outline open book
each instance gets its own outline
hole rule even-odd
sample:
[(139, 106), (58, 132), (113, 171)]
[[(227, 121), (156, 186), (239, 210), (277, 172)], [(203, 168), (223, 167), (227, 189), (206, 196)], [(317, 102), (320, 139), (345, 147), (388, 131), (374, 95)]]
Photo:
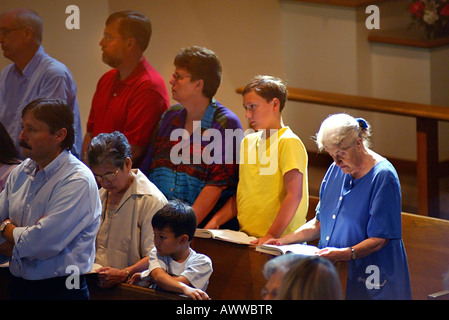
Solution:
[(258, 239), (255, 237), (249, 236), (245, 233), (240, 231), (236, 231), (227, 229), (205, 229), (197, 228), (195, 233), (195, 237), (202, 238), (211, 238), (239, 244), (250, 244), (250, 242)]
[(319, 249), (315, 246), (304, 244), (297, 244), (279, 245), (281, 246), (275, 245), (264, 244), (256, 247), (256, 251), (266, 253), (272, 255), (280, 255), (290, 253), (300, 254), (309, 256), (317, 253)]

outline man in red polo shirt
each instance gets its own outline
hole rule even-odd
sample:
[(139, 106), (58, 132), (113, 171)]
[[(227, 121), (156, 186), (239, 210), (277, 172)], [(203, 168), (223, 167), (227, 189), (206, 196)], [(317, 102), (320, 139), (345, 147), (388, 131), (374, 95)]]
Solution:
[(111, 14), (107, 20), (103, 37), (100, 43), (102, 50), (102, 59), (104, 63), (114, 68), (102, 76), (97, 85), (96, 91), (93, 98), (82, 149), (83, 158), (92, 138), (101, 133), (109, 133), (115, 131), (120, 131), (126, 136), (131, 146), (134, 166), (138, 167), (151, 140), (152, 133), (159, 120), (169, 105), (169, 100), (165, 82), (158, 72), (151, 66), (143, 55), (148, 45), (151, 35), (151, 22), (143, 15), (134, 11), (121, 11)]

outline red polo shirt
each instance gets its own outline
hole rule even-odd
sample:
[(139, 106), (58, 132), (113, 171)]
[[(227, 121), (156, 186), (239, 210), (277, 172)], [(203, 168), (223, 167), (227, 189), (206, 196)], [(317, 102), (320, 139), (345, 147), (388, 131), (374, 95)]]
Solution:
[(133, 72), (125, 80), (118, 80), (118, 73), (117, 69), (113, 69), (102, 76), (99, 81), (94, 95), (87, 125), (87, 132), (91, 132), (94, 137), (101, 133), (110, 133), (114, 131), (121, 131), (127, 138), (130, 145), (141, 146), (146, 146), (150, 143), (153, 130), (163, 114), (169, 106), (169, 100), (166, 86), (164, 80), (156, 70), (143, 57)]

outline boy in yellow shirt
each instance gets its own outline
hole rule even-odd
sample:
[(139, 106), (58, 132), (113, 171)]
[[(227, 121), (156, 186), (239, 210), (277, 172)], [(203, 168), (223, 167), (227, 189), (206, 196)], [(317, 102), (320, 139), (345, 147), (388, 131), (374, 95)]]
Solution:
[(281, 114), (287, 99), (287, 88), (280, 79), (269, 76), (256, 76), (245, 88), (243, 92), (243, 103), (251, 128), (257, 131), (246, 136), (241, 143), (239, 173), (239, 180), (236, 194), (214, 215), (205, 227), (211, 229), (219, 228), (223, 224), (236, 216), (239, 222), (240, 230), (259, 239), (254, 244), (261, 244), (272, 238), (292, 232), (304, 223), (308, 209), (307, 156), (306, 150), (302, 142), (292, 131), (289, 127), (283, 125)]

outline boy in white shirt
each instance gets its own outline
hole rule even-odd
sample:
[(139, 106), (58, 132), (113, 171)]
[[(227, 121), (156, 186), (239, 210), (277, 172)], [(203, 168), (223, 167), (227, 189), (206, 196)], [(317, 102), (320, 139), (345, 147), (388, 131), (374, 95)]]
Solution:
[(193, 249), (190, 248), (190, 243), (193, 239), (197, 224), (196, 215), (191, 207), (178, 200), (171, 201), (157, 212), (155, 214), (152, 220), (152, 224), (154, 232), (154, 242), (155, 246), (150, 252), (149, 265), (149, 269), (141, 273), (137, 273), (130, 279), (129, 283), (137, 283), (143, 279), (149, 277), (153, 288), (180, 293), (188, 296), (196, 300), (206, 300), (210, 298), (205, 291), (208, 285), (210, 276), (212, 273), (212, 262), (210, 258), (205, 255), (196, 253)]

